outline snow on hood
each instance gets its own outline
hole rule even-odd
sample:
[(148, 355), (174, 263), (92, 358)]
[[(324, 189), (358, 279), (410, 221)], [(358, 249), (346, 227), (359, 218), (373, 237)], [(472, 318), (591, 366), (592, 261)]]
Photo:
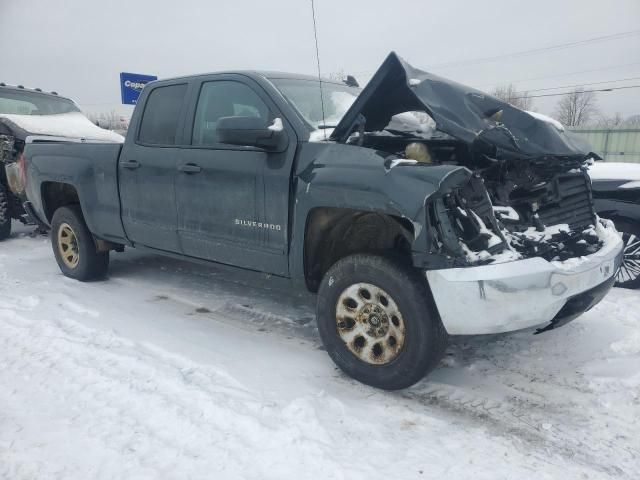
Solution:
[(625, 181), (636, 182), (640, 181), (640, 164), (613, 162), (596, 162), (588, 168), (589, 176), (594, 180), (604, 180)]
[(561, 132), (565, 131), (563, 124), (553, 118), (543, 114), (536, 112), (530, 111), (526, 111), (529, 115), (533, 116), (533, 117), (543, 121), (549, 123), (554, 126), (557, 130)]
[(70, 112), (68, 113), (49, 115), (29, 115), (7, 114), (0, 114), (0, 119), (25, 131), (30, 135), (40, 135), (88, 139), (121, 143), (125, 140), (121, 135), (101, 128), (95, 125), (85, 116), (80, 112)]
[(497, 156), (537, 157), (551, 155), (584, 157), (590, 153), (590, 146), (578, 136), (558, 129), (556, 123), (546, 117), (542, 120), (539, 114), (528, 113), (485, 93), (438, 76), (414, 68), (392, 52), (385, 60), (332, 133), (331, 140), (345, 142), (356, 126), (364, 122), (366, 131), (378, 131), (384, 129), (395, 114), (412, 111), (425, 111), (434, 119), (437, 129), (472, 146), (476, 151)]

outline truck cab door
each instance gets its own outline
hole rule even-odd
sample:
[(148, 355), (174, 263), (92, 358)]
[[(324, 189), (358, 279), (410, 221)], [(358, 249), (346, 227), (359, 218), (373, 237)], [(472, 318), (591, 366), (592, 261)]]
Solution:
[(122, 223), (128, 239), (134, 243), (170, 252), (180, 252), (179, 239), (177, 232), (175, 182), (177, 163), (181, 151), (179, 145), (182, 141), (182, 130), (188, 87), (188, 83), (177, 83), (155, 87), (145, 96), (146, 91), (140, 99), (144, 108), (142, 113), (135, 112), (142, 117), (132, 119), (132, 127), (137, 131), (129, 132), (119, 160), (118, 168)]
[[(284, 151), (272, 152), (255, 147), (223, 144), (218, 142), (216, 127), (219, 118), (234, 116), (254, 116), (271, 123), (280, 114), (270, 98), (259, 86), (243, 75), (223, 74), (206, 77), (195, 85), (185, 133), (190, 140), (190, 146), (182, 150), (176, 180), (176, 191), (178, 234), (185, 255), (280, 275), (288, 275), (287, 253), (289, 180), (296, 142), (290, 140)], [(265, 177), (275, 174), (286, 177), (285, 184), (266, 187)], [(281, 200), (272, 202), (275, 195)], [(291, 138), (296, 138), (292, 131)]]

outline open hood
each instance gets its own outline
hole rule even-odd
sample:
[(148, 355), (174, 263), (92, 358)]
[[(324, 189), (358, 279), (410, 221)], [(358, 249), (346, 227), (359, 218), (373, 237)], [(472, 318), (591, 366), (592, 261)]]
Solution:
[(350, 135), (364, 124), (364, 130), (369, 132), (383, 130), (395, 114), (412, 111), (425, 111), (434, 119), (437, 129), (470, 145), (473, 151), (485, 153), (495, 158), (504, 157), (585, 156), (590, 153), (590, 146), (575, 135), (558, 128), (557, 123), (546, 121), (543, 116), (528, 113), (480, 91), (414, 68), (393, 52), (388, 56), (334, 130), (330, 138), (335, 141), (345, 142)]

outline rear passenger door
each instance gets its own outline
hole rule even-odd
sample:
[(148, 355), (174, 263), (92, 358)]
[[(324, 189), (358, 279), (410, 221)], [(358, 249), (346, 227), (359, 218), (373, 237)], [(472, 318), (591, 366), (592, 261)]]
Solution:
[(134, 243), (170, 252), (181, 252), (177, 230), (177, 218), (175, 188), (176, 169), (180, 151), (179, 145), (183, 142), (182, 130), (188, 91), (188, 83), (184, 83), (164, 84), (153, 87), (144, 101), (144, 109), (138, 122), (131, 122), (139, 128), (128, 137), (119, 160), (119, 179), (122, 221), (127, 237)]

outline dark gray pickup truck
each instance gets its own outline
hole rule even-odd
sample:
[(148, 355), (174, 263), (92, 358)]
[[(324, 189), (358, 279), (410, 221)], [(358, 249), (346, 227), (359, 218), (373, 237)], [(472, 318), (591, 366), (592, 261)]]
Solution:
[(84, 281), (106, 275), (110, 251), (133, 247), (185, 258), (220, 263), (291, 279), (293, 284), (318, 293), (317, 322), (326, 350), (340, 368), (362, 382), (389, 390), (410, 386), (436, 366), (445, 349), (448, 335), (497, 333), (539, 326), (538, 333), (568, 322), (596, 304), (610, 290), (621, 261), (622, 242), (613, 225), (595, 216), (586, 166), (591, 156), (588, 148), (544, 118), (517, 109), (483, 93), (411, 67), (392, 52), (364, 90), (307, 76), (265, 72), (226, 72), (156, 81), (146, 86), (137, 105), (124, 144), (34, 139), (25, 147), (28, 209), (50, 228), (54, 254), (64, 275)]

